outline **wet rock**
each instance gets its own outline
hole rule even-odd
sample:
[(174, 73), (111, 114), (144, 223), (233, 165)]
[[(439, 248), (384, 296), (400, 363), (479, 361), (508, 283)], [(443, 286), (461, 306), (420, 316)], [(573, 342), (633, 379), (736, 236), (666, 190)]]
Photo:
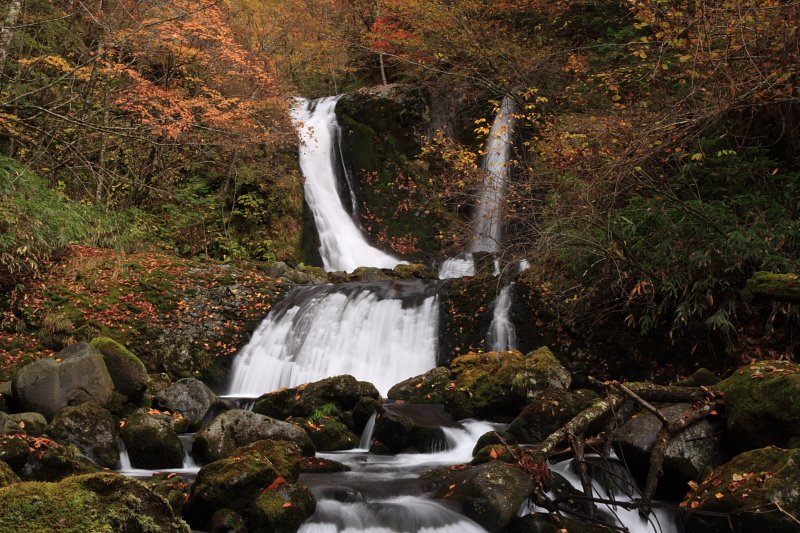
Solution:
[(204, 419), (216, 408), (223, 408), (222, 404), (216, 395), (202, 382), (193, 378), (184, 378), (155, 394), (154, 404), (157, 409), (182, 414), (188, 421), (189, 427), (196, 430), (201, 426)]
[(276, 278), (280, 278), (285, 276), (292, 269), (284, 262), (276, 262), (271, 264), (267, 270), (267, 274), (271, 277)]
[[(687, 428), (674, 437), (667, 448), (664, 461), (664, 474), (659, 483), (659, 495), (667, 497), (678, 498), (684, 493), (687, 482), (704, 476), (715, 466), (719, 464), (718, 445), (715, 435), (722, 431), (724, 427), (721, 422), (707, 418)], [(613, 443), (619, 457), (623, 458), (637, 477), (641, 487), (644, 485), (650, 462), (650, 456), (662, 425), (655, 415), (649, 412), (642, 412), (627, 421), (614, 432)], [(691, 410), (691, 404), (673, 404), (659, 409), (668, 420), (675, 421)]]
[(145, 409), (138, 409), (135, 414), (128, 419), (120, 436), (125, 444), (133, 468), (150, 469), (159, 469), (178, 468), (182, 466), (184, 452), (182, 444), (171, 424), (165, 419), (150, 415)]
[(440, 405), (387, 404), (379, 410), (373, 435), (374, 440), (384, 445), (394, 454), (412, 451), (426, 453), (446, 449), (446, 439), (442, 426), (458, 427)]
[(257, 497), (248, 511), (248, 533), (295, 533), (300, 527), (314, 512), (316, 508), (316, 501), (313, 495), (305, 485), (294, 483), (296, 484), (283, 484), (273, 489), (261, 492)]
[(392, 277), (384, 273), (382, 269), (375, 267), (359, 267), (352, 272), (349, 276), (350, 281), (359, 281), (366, 282), (384, 280), (388, 280)]
[[(682, 505), (699, 512), (686, 514), (686, 530), (695, 533), (716, 533), (729, 530), (729, 523), (733, 531), (742, 532), (796, 533), (799, 528), (795, 517), (800, 516), (800, 449), (783, 450), (771, 448), (748, 451), (737, 456), (731, 461), (713, 471)], [(700, 514), (705, 511), (724, 514), (722, 516), (711, 516)]]
[(90, 401), (103, 405), (111, 399), (113, 383), (98, 350), (85, 342), (80, 342), (66, 348), (54, 356), (38, 360), (22, 368), (12, 382), (13, 397), (27, 411), (35, 411), (41, 413), (50, 421), (64, 407)]
[[(531, 480), (522, 470), (501, 462), (491, 462), (486, 464), (455, 472), (446, 484), (437, 491), (434, 497), (452, 501), (460, 505), (462, 513), (493, 533), (504, 530), (512, 521), (521, 505), (528, 497), (534, 488)], [(451, 490), (450, 485), (456, 485)]]
[(169, 375), (164, 373), (160, 373), (156, 374), (148, 374), (148, 389), (149, 393), (154, 395), (163, 390), (171, 386), (173, 382)]
[(43, 435), (47, 426), (47, 421), (42, 414), (35, 412), (27, 412), (23, 413), (17, 413), (8, 415), (8, 418), (17, 424), (27, 434), (36, 437)]
[(421, 375), (410, 378), (395, 385), (388, 391), (388, 398), (391, 400), (402, 400), (411, 403), (425, 403), (444, 404), (446, 400), (445, 392), (453, 381), (450, 369), (445, 367), (437, 367)]
[(527, 515), (516, 517), (512, 522), (505, 533), (560, 533), (564, 531), (571, 533), (616, 533), (615, 529), (594, 524), (583, 523), (564, 516), (557, 516), (552, 514), (542, 513), (532, 513)]
[(185, 481), (183, 477), (175, 473), (169, 472), (160, 472), (139, 480), (143, 483), (152, 491), (165, 499), (168, 503), (176, 516), (181, 516), (183, 506), (188, 495), (189, 483)]
[(262, 440), (236, 450), (229, 457), (212, 462), (202, 467), (191, 489), (189, 498), (184, 508), (184, 514), (193, 526), (203, 528), (207, 526), (214, 512), (221, 509), (231, 509), (247, 516), (246, 512), (258, 494), (275, 485), (295, 482), (299, 474), (300, 450), (293, 442)]
[(296, 443), (300, 448), (304, 456), (315, 456), (315, 448), (308, 434), (302, 429), (292, 424), (276, 420), (250, 411), (240, 410), (231, 410), (220, 415), (196, 434), (192, 444), (192, 453), (196, 460), (207, 463), (221, 459), (230, 455), (239, 448), (260, 440), (284, 440)]
[(529, 404), (522, 411), (516, 419), (508, 426), (507, 431), (515, 437), (518, 442), (532, 444), (540, 443), (586, 408), (590, 406), (598, 396), (591, 391), (578, 391), (572, 392), (562, 389), (550, 389), (534, 392)]
[(121, 394), (133, 400), (137, 399), (145, 392), (148, 382), (148, 375), (145, 366), (140, 359), (119, 343), (109, 337), (97, 337), (90, 343), (101, 353), (116, 390)]
[(560, 363), (548, 347), (541, 347), (540, 348), (526, 355), (525, 370), (526, 388), (530, 397), (534, 391), (554, 388), (569, 388), (572, 381), (571, 375)]
[(330, 473), (351, 471), (351, 467), (334, 460), (317, 457), (303, 457), (300, 464), (300, 473)]
[(47, 433), (57, 442), (74, 446), (98, 465), (109, 468), (116, 468), (119, 463), (120, 455), (116, 433), (116, 426), (110, 412), (92, 403), (88, 402), (77, 406), (67, 407), (61, 410), (47, 429)]
[(482, 449), (487, 446), (494, 445), (498, 445), (505, 446), (506, 444), (510, 446), (516, 446), (518, 443), (515, 437), (510, 433), (506, 431), (501, 431), (491, 431), (484, 434), (479, 438), (473, 449), (473, 456), (477, 454)]
[(791, 447), (800, 445), (800, 365), (781, 361), (763, 361), (740, 368), (730, 377), (718, 384), (717, 388), (725, 392), (725, 400), (728, 431), (735, 446), (740, 450), (744, 450), (772, 445), (783, 447)]
[(8, 464), (3, 461), (0, 461), (0, 488), (2, 488), (12, 484), (21, 482), (21, 481)]
[(112, 531), (122, 533), (154, 532), (165, 533), (189, 533), (189, 528), (181, 519), (175, 516), (165, 500), (151, 491), (137, 480), (113, 473), (96, 473), (73, 477), (58, 483), (18, 483), (0, 489), (0, 521), (4, 531), (31, 532), (79, 531), (86, 532)]
[(393, 275), (395, 278), (406, 279), (438, 279), (438, 272), (430, 268), (424, 264), (411, 264), (405, 265), (401, 264), (393, 268)]

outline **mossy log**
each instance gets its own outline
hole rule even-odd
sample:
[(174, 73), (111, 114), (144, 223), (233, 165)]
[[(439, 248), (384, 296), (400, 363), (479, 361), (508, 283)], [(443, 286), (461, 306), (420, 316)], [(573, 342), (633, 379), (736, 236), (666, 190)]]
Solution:
[(796, 274), (781, 274), (766, 272), (756, 272), (753, 276), (747, 283), (742, 293), (743, 299), (748, 302), (769, 301), (778, 301), (792, 303), (800, 303), (800, 277)]

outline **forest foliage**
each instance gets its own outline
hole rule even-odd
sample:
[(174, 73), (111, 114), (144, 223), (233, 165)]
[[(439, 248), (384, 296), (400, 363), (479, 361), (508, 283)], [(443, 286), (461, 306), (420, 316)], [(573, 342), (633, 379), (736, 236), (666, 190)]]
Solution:
[[(747, 339), (761, 338), (782, 322), (796, 320), (796, 309), (782, 304), (755, 310), (740, 300), (739, 291), (755, 270), (788, 272), (798, 270), (800, 113), (798, 109), (799, 1), (683, 0), (425, 0), (183, 0), (165, 3), (152, 0), (103, 0), (93, 3), (58, 0), (11, 0), (0, 14), (0, 152), (25, 167), (3, 160), (1, 225), (25, 229), (1, 241), (5, 287), (66, 242), (91, 240), (130, 249), (152, 246), (223, 259), (302, 260), (303, 199), (293, 154), (296, 140), (287, 116), (288, 95), (321, 96), (384, 83), (410, 83), (424, 86), (451, 116), (441, 132), (431, 132), (422, 151), (420, 188), (429, 206), (451, 210), (446, 239), (457, 246), (481, 173), (478, 164), (489, 121), (504, 96), (515, 99), (520, 110), (513, 179), (506, 201), (508, 264), (523, 258), (533, 263), (529, 278), (573, 321), (597, 330), (622, 332), (630, 342), (662, 342), (733, 351)], [(47, 230), (49, 222), (25, 217), (32, 203), (60, 201), (71, 222)]]

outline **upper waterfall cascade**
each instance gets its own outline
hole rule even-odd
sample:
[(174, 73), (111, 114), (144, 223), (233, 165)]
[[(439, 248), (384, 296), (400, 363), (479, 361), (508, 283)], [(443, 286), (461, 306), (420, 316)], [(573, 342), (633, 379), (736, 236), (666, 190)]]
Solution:
[[(503, 214), (502, 202), (505, 194), (511, 150), (512, 139), (515, 127), (517, 106), (512, 98), (505, 96), (502, 102), (500, 110), (493, 121), (486, 145), (486, 152), (481, 167), (484, 171), (484, 181), (478, 190), (473, 225), (473, 236), (467, 248), (467, 252), (446, 260), (440, 268), (439, 277), (443, 279), (475, 275), (476, 269), (473, 254), (477, 252), (497, 253), (501, 251), (503, 232)], [(495, 274), (499, 273), (498, 267)]]
[(339, 128), (336, 119), (335, 108), (339, 95), (310, 101), (299, 98), (292, 110), (292, 118), (297, 128), (300, 139), (299, 161), (304, 178), (305, 197), (311, 209), (320, 238), (320, 251), (325, 271), (351, 271), (362, 266), (391, 268), (403, 262), (399, 259), (372, 246), (359, 226), (345, 209), (340, 198), (334, 155)]

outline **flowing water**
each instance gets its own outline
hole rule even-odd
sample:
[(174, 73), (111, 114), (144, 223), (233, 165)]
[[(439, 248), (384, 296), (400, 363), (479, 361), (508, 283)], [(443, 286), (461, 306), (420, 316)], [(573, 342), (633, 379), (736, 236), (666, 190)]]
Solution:
[(351, 271), (362, 266), (371, 266), (390, 269), (403, 261), (370, 245), (363, 231), (342, 204), (339, 192), (339, 183), (334, 154), (337, 146), (336, 139), (339, 134), (339, 128), (335, 116), (335, 108), (338, 96), (309, 101), (299, 99), (292, 111), (292, 117), (299, 132), (300, 142), (299, 161), (305, 181), (305, 196), (313, 214), (320, 241), (320, 250), (325, 271)]
[(490, 350), (495, 351), (502, 351), (515, 350), (517, 347), (517, 342), (514, 324), (511, 320), (511, 310), (513, 302), (513, 283), (509, 283), (501, 288), (493, 304), (493, 317), (487, 337), (487, 345)]

